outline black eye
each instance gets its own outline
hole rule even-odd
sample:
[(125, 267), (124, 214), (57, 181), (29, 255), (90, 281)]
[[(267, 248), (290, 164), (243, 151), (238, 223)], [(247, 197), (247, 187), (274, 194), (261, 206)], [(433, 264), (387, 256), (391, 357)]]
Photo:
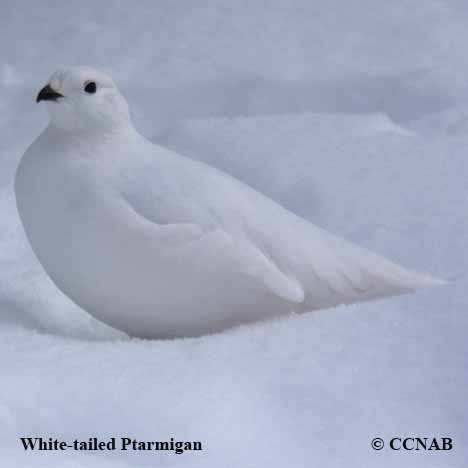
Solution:
[(96, 92), (97, 87), (95, 82), (94, 81), (90, 81), (85, 84), (84, 90), (88, 93), (92, 94)]

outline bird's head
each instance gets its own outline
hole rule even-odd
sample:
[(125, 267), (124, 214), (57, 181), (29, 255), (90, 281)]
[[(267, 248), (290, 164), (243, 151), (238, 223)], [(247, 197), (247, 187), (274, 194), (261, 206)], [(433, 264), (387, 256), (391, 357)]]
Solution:
[(49, 81), (41, 90), (37, 96), (36, 102), (46, 101), (51, 120), (51, 125), (67, 131), (112, 131), (129, 124), (129, 112), (126, 100), (120, 93), (114, 82), (110, 77), (103, 73), (88, 67), (67, 67), (58, 70), (52, 74)]

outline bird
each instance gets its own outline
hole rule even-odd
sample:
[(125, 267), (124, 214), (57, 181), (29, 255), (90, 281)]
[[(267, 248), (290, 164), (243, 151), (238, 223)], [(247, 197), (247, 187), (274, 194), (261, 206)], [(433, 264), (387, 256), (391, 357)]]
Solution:
[(235, 178), (211, 166), (179, 154), (146, 139), (132, 126), (128, 104), (111, 77), (93, 68), (80, 66), (58, 68), (38, 94), (36, 101), (46, 103), (50, 119), (47, 127), (26, 150), (16, 170), (14, 185), (18, 212), (29, 242), (40, 263), (57, 287), (87, 312), (101, 321), (132, 336), (147, 339), (165, 339), (212, 334), (241, 324), (407, 293), (445, 282), (427, 274), (413, 272), (379, 255), (338, 237), (302, 218)]

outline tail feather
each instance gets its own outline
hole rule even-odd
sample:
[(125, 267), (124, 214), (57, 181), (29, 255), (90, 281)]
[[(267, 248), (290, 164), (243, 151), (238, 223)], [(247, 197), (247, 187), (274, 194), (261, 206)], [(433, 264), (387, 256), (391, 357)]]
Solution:
[(322, 231), (321, 240), (320, 261), (310, 267), (308, 277), (303, 283), (306, 294), (304, 306), (308, 310), (328, 307), (411, 293), (421, 289), (447, 284), (446, 280), (436, 278), (426, 274), (411, 271), (379, 255)]

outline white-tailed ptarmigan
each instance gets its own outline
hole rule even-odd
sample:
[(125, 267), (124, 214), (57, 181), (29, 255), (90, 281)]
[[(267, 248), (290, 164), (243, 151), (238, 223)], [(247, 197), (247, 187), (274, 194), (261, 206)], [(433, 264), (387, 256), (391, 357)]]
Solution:
[(108, 76), (91, 68), (73, 67), (58, 70), (37, 96), (37, 101), (46, 101), (50, 115), (50, 124), (27, 150), (17, 170), (15, 188), (19, 213), (32, 248), (46, 271), (58, 287), (81, 307), (100, 320), (133, 336), (155, 338), (202, 335), (246, 322), (404, 293), (442, 282), (431, 277), (409, 271), (379, 256), (330, 234), (288, 211), (270, 199), (230, 176), (205, 164), (186, 158), (146, 140), (132, 126), (126, 101)]

